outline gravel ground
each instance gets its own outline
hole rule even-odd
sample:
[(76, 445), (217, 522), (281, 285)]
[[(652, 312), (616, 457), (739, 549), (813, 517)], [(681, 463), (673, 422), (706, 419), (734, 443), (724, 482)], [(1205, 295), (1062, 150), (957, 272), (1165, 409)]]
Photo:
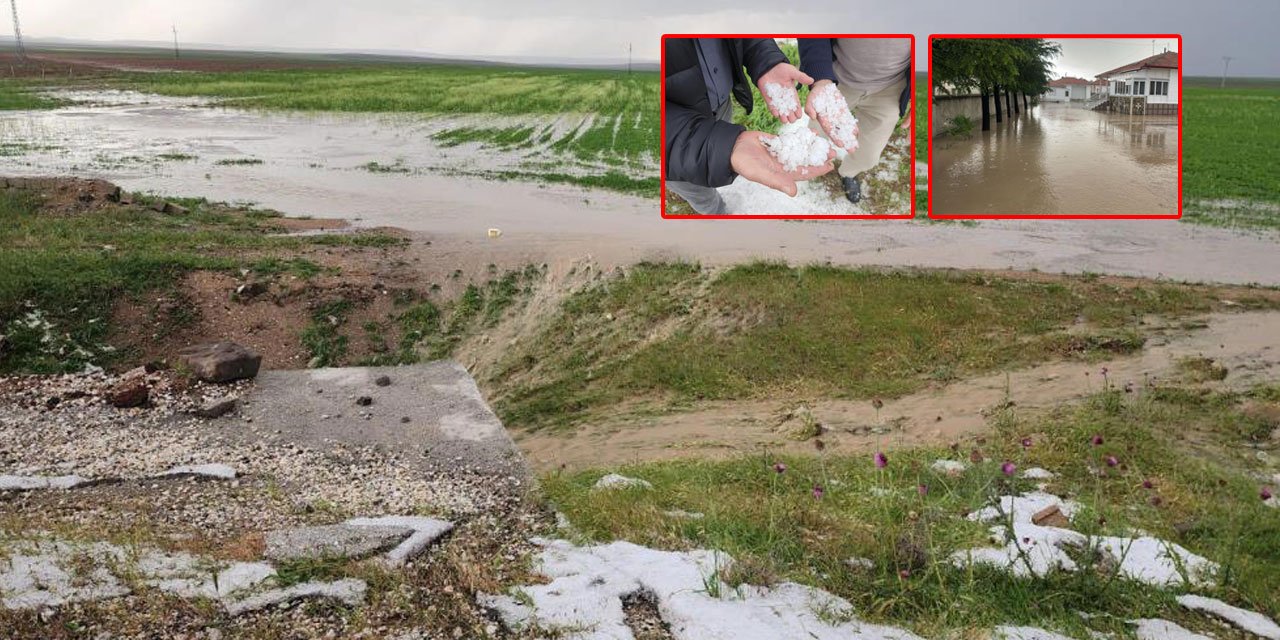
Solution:
[[(549, 519), (526, 499), (527, 478), (423, 471), (392, 451), (337, 444), (323, 451), (271, 438), (271, 427), (246, 421), (238, 411), (213, 421), (189, 413), (220, 398), (246, 396), (253, 383), (218, 385), (191, 383), (167, 371), (147, 374), (151, 397), (145, 407), (122, 409), (111, 406), (103, 395), (122, 377), (105, 374), (0, 378), (0, 475), (53, 476), (75, 474), (98, 482), (66, 490), (0, 491), (0, 557), (4, 557), (3, 540), (41, 535), (184, 551), (227, 560), (260, 560), (266, 531), (292, 526), (335, 523), (354, 516), (427, 515), (448, 519), (459, 525), (447, 539), (399, 571), (351, 561), (326, 578), (352, 576), (371, 585), (365, 606), (352, 608), (320, 600), (234, 617), (205, 602), (178, 598), (143, 589), (121, 598), (68, 605), (45, 611), (0, 611), (0, 626), (14, 638), (298, 638), (331, 637), (479, 638), (507, 636), (476, 603), (474, 595), (528, 580), (529, 536), (545, 527)], [(221, 462), (238, 470), (235, 481), (190, 477), (155, 478), (175, 466)]]

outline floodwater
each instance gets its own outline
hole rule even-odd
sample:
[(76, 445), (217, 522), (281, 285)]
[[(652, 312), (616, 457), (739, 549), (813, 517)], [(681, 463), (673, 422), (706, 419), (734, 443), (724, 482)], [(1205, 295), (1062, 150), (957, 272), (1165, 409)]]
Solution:
[[(1188, 280), (1280, 285), (1280, 257), (1275, 238), (1167, 221), (984, 221), (976, 226), (891, 220), (793, 221), (765, 220), (662, 220), (658, 198), (642, 198), (569, 186), (489, 180), (457, 174), (456, 168), (511, 167), (512, 156), (467, 145), (445, 148), (432, 143), (431, 134), (457, 119), (382, 116), (267, 113), (211, 107), (189, 99), (100, 92), (85, 97), (94, 103), (49, 111), (0, 111), (0, 174), (100, 176), (131, 190), (232, 202), (250, 202), (295, 216), (346, 218), (358, 226), (398, 226), (431, 243), (429, 258), (463, 267), (473, 264), (517, 267), (533, 261), (562, 265), (588, 257), (606, 268), (647, 259), (685, 259), (713, 266), (758, 259), (813, 263), (1088, 272)], [(261, 159), (260, 165), (220, 165), (218, 160)], [(393, 172), (372, 172), (363, 167), (370, 162), (397, 167)], [(158, 160), (161, 154), (191, 155), (193, 159)], [(503, 231), (499, 238), (488, 238), (490, 227)]]
[(938, 139), (934, 145), (934, 207), (938, 214), (998, 213), (1003, 214), (1177, 214), (1177, 116), (1149, 116), (1101, 113), (1066, 104), (1042, 104), (1019, 116), (995, 123), (989, 132), (976, 131), (968, 140)]

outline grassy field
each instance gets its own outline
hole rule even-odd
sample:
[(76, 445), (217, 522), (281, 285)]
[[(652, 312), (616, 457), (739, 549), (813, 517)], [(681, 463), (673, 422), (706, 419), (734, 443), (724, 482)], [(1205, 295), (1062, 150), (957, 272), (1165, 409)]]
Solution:
[[(530, 429), (570, 426), (624, 399), (679, 404), (706, 399), (850, 397), (892, 397), (978, 373), (1063, 357), (1081, 358), (1139, 350), (1145, 340), (1139, 319), (1148, 314), (1178, 315), (1212, 309), (1215, 297), (1207, 290), (1160, 284), (1123, 287), (1083, 277), (1051, 282), (1034, 282), (935, 272), (888, 272), (814, 266), (799, 268), (758, 262), (711, 274), (689, 264), (652, 264), (633, 267), (626, 276), (574, 293), (535, 339), (514, 346), (489, 378), (500, 391), (493, 401), (508, 427)], [(1270, 305), (1260, 300), (1244, 300), (1248, 306)]]
[[(121, 298), (170, 289), (182, 275), (198, 269), (225, 270), (272, 268), (259, 260), (263, 251), (287, 252), (308, 245), (345, 245), (386, 246), (400, 241), (384, 234), (322, 235), (289, 238), (276, 235), (281, 229), (272, 223), (273, 214), (233, 212), (198, 200), (175, 200), (192, 210), (186, 215), (161, 214), (148, 209), (113, 207), (85, 215), (48, 212), (31, 192), (9, 189), (0, 191), (0, 334), (7, 336), (0, 372), (52, 373), (81, 370), (86, 363), (111, 364), (114, 350), (104, 342), (110, 330), (111, 308)], [(280, 269), (296, 268), (303, 263), (281, 264)]]
[(18, 83), (11, 80), (0, 81), (0, 110), (20, 110), (53, 108), (59, 105), (58, 101), (43, 97), (33, 92), (29, 87), (22, 83)]
[[(1083, 507), (1072, 528), (1088, 534), (1131, 535), (1134, 527), (1176, 542), (1225, 566), (1212, 591), (1217, 597), (1275, 616), (1280, 613), (1280, 510), (1263, 506), (1257, 481), (1241, 472), (1259, 465), (1247, 446), (1275, 426), (1241, 409), (1249, 404), (1280, 402), (1280, 389), (1272, 385), (1241, 394), (1211, 394), (1177, 388), (1149, 388), (1132, 395), (1115, 390), (1098, 393), (1085, 402), (1044, 415), (1021, 415), (1013, 407), (993, 416), (990, 436), (949, 449), (920, 449), (891, 454), (887, 468), (878, 471), (870, 453), (857, 457), (775, 457), (766, 453), (724, 461), (687, 461), (633, 465), (617, 471), (652, 482), (653, 490), (591, 491), (603, 470), (552, 474), (542, 480), (547, 496), (589, 540), (623, 539), (664, 548), (716, 548), (738, 559), (725, 578), (757, 585), (785, 578), (827, 589), (852, 601), (860, 618), (908, 626), (926, 637), (958, 637), (999, 624), (1032, 624), (1086, 638), (1091, 630), (1129, 636), (1124, 621), (1138, 617), (1165, 617), (1205, 632), (1209, 625), (1180, 609), (1169, 592), (1117, 579), (1099, 565), (1077, 573), (1055, 573), (1041, 579), (1018, 579), (1000, 571), (958, 569), (947, 560), (952, 552), (988, 544), (986, 527), (961, 516), (988, 504), (994, 495), (1032, 489), (1030, 482), (1004, 477), (1000, 460), (1013, 461), (1021, 470), (1037, 465), (1059, 473), (1048, 490), (1075, 498)], [(929, 468), (935, 459), (969, 460), (974, 449), (987, 460), (954, 478)], [(1101, 479), (1095, 472), (1110, 454), (1119, 465)], [(665, 515), (673, 509), (704, 514), (698, 520)], [(873, 567), (849, 565), (849, 558), (869, 558)], [(772, 469), (776, 461), (787, 465), (783, 474)]]
[[(447, 129), (434, 136), (447, 147), (472, 142), (499, 152), (530, 154), (530, 176), (565, 176), (587, 178), (588, 174), (616, 174), (616, 178), (587, 185), (656, 192), (656, 181), (647, 178), (656, 162), (658, 130), (658, 75), (653, 72), (639, 72), (458, 65), (419, 65), (409, 66), (210, 73), (127, 74), (112, 81), (116, 85), (165, 95), (218, 97), (229, 106), (263, 109), (340, 112), (401, 113), (458, 116), (475, 115), (474, 122)], [(498, 177), (524, 177), (516, 174)]]

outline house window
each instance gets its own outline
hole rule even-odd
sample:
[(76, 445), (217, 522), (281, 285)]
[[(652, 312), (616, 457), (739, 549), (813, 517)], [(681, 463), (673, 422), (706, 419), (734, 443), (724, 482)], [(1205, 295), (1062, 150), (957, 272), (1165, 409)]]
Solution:
[(1150, 84), (1149, 95), (1154, 95), (1167, 96), (1168, 94), (1169, 83), (1166, 81), (1151, 81)]
[(1126, 85), (1123, 81), (1113, 81), (1114, 93), (1118, 95), (1125, 95), (1128, 93)]
[(1145, 91), (1145, 80), (1134, 80), (1132, 89), (1134, 95), (1144, 95)]

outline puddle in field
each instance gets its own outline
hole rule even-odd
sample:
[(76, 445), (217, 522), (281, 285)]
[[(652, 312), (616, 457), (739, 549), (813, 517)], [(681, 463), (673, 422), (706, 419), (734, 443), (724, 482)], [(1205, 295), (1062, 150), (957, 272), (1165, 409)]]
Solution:
[[(501, 126), (497, 119), (263, 112), (204, 106), (197, 100), (103, 91), (72, 95), (86, 103), (50, 111), (0, 112), (0, 175), (68, 174), (109, 179), (128, 189), (233, 202), (250, 202), (296, 216), (351, 219), (357, 226), (396, 226), (431, 240), (431, 260), (488, 261), (505, 268), (532, 262), (565, 263), (589, 255), (603, 267), (656, 258), (684, 258), (712, 265), (762, 258), (795, 262), (1088, 272), (1207, 281), (1280, 284), (1280, 256), (1274, 238), (1163, 221), (985, 221), (976, 227), (881, 220), (792, 222), (768, 220), (717, 221), (661, 220), (658, 199), (522, 181), (498, 181), (441, 172), (441, 168), (508, 169), (522, 162), (518, 155), (484, 151), (473, 143), (443, 148), (430, 140), (434, 133), (468, 123)], [(582, 116), (548, 116), (548, 126), (565, 133), (581, 129)], [(245, 157), (263, 160), (257, 165), (218, 165)], [(391, 170), (375, 173), (361, 167), (373, 162)], [(503, 231), (498, 239), (487, 238), (489, 227)], [(158, 160), (161, 154), (194, 159)]]
[(1044, 104), (992, 126), (990, 132), (975, 132), (968, 140), (944, 139), (934, 143), (934, 203), (936, 212), (947, 214), (995, 213), (1024, 214), (1177, 214), (1177, 169), (1178, 133), (1176, 116), (1150, 116), (1104, 113), (1066, 104)]
[[(1208, 386), (1238, 389), (1280, 379), (1280, 312), (1217, 313), (1207, 317), (1208, 327), (1196, 331), (1177, 330), (1152, 338), (1143, 352), (1096, 363), (1058, 361), (1018, 370), (981, 376), (885, 402), (878, 414), (869, 401), (823, 401), (808, 403), (813, 415), (828, 431), (821, 438), (832, 455), (869, 452), (880, 446), (887, 449), (946, 444), (986, 430), (986, 412), (1011, 400), (1022, 410), (1051, 407), (1102, 390), (1101, 367), (1107, 367), (1109, 383), (1120, 389), (1130, 382), (1138, 394), (1146, 382), (1177, 379), (1176, 362), (1183, 357), (1207, 357), (1230, 370), (1225, 380)], [(596, 420), (572, 436), (516, 432), (516, 440), (532, 465), (539, 469), (601, 467), (641, 461), (691, 457), (722, 457), (763, 451), (813, 453), (813, 442), (794, 442), (776, 429), (779, 417), (793, 405), (775, 401), (737, 401), (698, 404), (693, 410), (665, 415), (632, 415)], [(894, 431), (878, 436), (865, 433), (867, 427), (895, 425)]]

